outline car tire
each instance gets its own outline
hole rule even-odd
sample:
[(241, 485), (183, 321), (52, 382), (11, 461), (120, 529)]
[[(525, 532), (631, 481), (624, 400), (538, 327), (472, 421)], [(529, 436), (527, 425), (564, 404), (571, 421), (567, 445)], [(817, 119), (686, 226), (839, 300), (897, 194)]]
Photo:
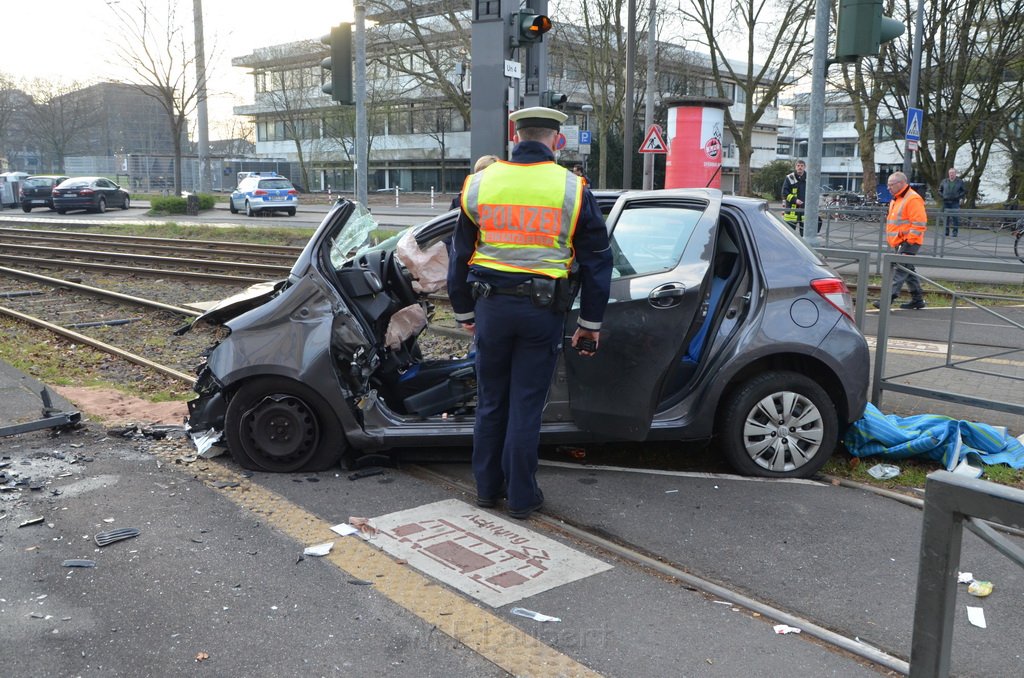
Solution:
[(246, 382), (231, 397), (225, 413), (225, 434), (229, 449), (235, 461), (245, 468), (269, 472), (322, 471), (338, 464), (346, 446), (342, 427), (337, 417), (323, 398), (307, 386), (284, 377), (259, 377)]
[(125, 195), (122, 207), (123, 210), (127, 210), (130, 209), (130, 196), (126, 195)]
[(246, 216), (251, 217), (256, 216), (256, 212), (253, 210), (249, 201), (245, 201), (245, 212)]
[(104, 197), (100, 197), (97, 204), (95, 211), (101, 214), (106, 212), (106, 201)]
[(292, 207), (294, 208), (288, 208), (286, 212), (287, 216), (294, 217), (296, 213), (296, 208)]
[(795, 372), (771, 371), (756, 376), (742, 384), (729, 395), (718, 422), (718, 431), (722, 448), (727, 461), (741, 474), (774, 478), (807, 478), (816, 473), (829, 459), (837, 446), (839, 435), (837, 407), (825, 390), (809, 377)]
[(22, 205), (23, 212), (28, 213), (32, 212), (32, 207), (28, 205)]
[(59, 208), (55, 211), (60, 215), (64, 215), (66, 214), (66, 210), (64, 209), (59, 209)]
[(232, 214), (237, 214), (239, 211), (235, 206), (233, 201), (229, 196), (229, 212)]

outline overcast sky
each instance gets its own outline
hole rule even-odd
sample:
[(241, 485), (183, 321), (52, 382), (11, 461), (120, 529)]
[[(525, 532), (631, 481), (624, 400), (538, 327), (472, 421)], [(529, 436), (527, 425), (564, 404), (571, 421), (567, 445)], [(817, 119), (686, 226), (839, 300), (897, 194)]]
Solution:
[[(0, 59), (0, 69), (17, 80), (39, 78), (64, 81), (121, 80), (127, 73), (111, 67), (112, 41), (117, 39), (117, 22), (106, 0), (20, 0), (15, 4), (4, 3)], [(232, 106), (253, 101), (253, 86), (244, 69), (230, 66), (231, 58), (250, 53), (254, 48), (304, 39), (316, 39), (328, 33), (331, 26), (352, 17), (351, 0), (202, 0), (207, 63), (210, 74), (208, 109), (211, 125), (230, 116)], [(164, 18), (167, 2), (176, 2), (179, 17), (188, 21), (192, 16), (194, 0), (147, 0), (157, 18)], [(119, 0), (122, 6), (134, 7), (138, 0)], [(220, 136), (215, 127), (211, 132), (211, 139)]]

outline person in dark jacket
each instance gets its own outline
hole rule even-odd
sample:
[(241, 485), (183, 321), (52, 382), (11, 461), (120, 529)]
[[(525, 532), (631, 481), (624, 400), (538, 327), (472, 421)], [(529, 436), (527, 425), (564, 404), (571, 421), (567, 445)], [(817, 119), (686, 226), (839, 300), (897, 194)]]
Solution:
[(461, 211), (452, 243), (447, 290), (457, 321), (475, 337), (478, 395), (472, 461), (479, 507), (492, 508), (505, 496), (510, 517), (524, 520), (543, 505), (543, 495), (536, 481), (540, 429), (545, 400), (563, 342), (565, 312), (571, 303), (571, 273), (577, 269), (581, 292), (580, 313), (571, 344), (582, 356), (593, 356), (599, 348), (601, 324), (609, 295), (612, 259), (606, 227), (596, 200), (579, 177), (553, 161), (559, 130), (567, 115), (554, 109), (535, 107), (514, 112), (509, 118), (516, 126), (518, 140), (510, 161), (498, 161), (466, 178), (462, 191)]
[(783, 213), (783, 218), (799, 235), (803, 235), (804, 211), (806, 195), (806, 163), (801, 159), (795, 160), (794, 172), (788, 174), (783, 181), (782, 194), (786, 209)]
[[(947, 178), (940, 182), (939, 191), (944, 210), (947, 214), (945, 232), (946, 236), (958, 237), (958, 233), (960, 222), (959, 211), (966, 192), (964, 181), (957, 176), (956, 168), (949, 168)], [(952, 234), (950, 227), (952, 225)]]

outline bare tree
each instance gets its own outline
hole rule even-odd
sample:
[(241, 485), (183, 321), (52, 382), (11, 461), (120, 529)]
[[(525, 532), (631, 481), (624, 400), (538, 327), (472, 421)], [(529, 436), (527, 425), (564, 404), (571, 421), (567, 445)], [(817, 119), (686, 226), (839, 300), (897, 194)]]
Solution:
[(466, 0), (369, 0), (365, 3), (368, 19), (378, 21), (377, 27), (368, 32), (368, 53), (372, 54), (372, 59), (383, 65), (391, 76), (403, 77), (418, 85), (418, 97), (438, 97), (454, 108), (468, 125), (471, 118), (471, 105), (464, 75), (471, 50), (471, 31), (467, 29), (470, 18), (470, 2)]
[[(681, 0), (680, 14), (684, 21), (693, 22), (704, 36), (698, 41), (706, 47), (717, 95), (732, 99), (743, 106), (742, 116), (737, 120), (729, 107), (725, 111), (726, 125), (737, 145), (739, 156), (739, 194), (750, 194), (751, 160), (755, 149), (754, 132), (769, 109), (773, 108), (780, 93), (808, 72), (812, 37), (807, 27), (813, 14), (814, 3), (803, 0)], [(734, 46), (743, 46), (742, 58), (730, 58)], [(731, 83), (735, 86), (737, 97), (730, 96), (728, 89)]]
[(180, 196), (182, 188), (182, 148), (187, 132), (188, 117), (196, 107), (200, 94), (195, 75), (195, 53), (190, 32), (178, 21), (176, 0), (168, 0), (165, 16), (158, 20), (150, 10), (148, 0), (136, 0), (131, 6), (107, 2), (121, 30), (117, 40), (112, 42), (115, 57), (130, 68), (134, 76), (129, 84), (141, 93), (158, 101), (166, 115), (166, 120), (173, 139), (174, 157), (174, 191)]
[(93, 92), (80, 82), (68, 83), (43, 79), (35, 79), (25, 87), (31, 98), (30, 103), (25, 112), (29, 123), (26, 127), (34, 142), (44, 153), (44, 164), (59, 172), (64, 170), (65, 157), (72, 154), (83, 143), (86, 131), (97, 124), (100, 111), (100, 103)]
[[(925, 111), (917, 169), (928, 184), (936, 188), (949, 167), (955, 167), (958, 152), (965, 147), (971, 150), (969, 162), (960, 168), (969, 179), (968, 202), (975, 200), (981, 187), (981, 170), (985, 168), (999, 138), (1019, 117), (1022, 105), (1019, 86), (1020, 65), (1024, 59), (1024, 0), (943, 0), (925, 5), (924, 27), (917, 107)], [(892, 85), (898, 110), (906, 110), (909, 88), (909, 44), (889, 51), (886, 68), (895, 75)], [(909, 0), (899, 0), (898, 10), (911, 21), (917, 5)]]
[(14, 80), (7, 73), (0, 72), (0, 168), (3, 168), (3, 163), (9, 155), (11, 150), (10, 143), (14, 136), (14, 129), (12, 123), (17, 113), (20, 96), (20, 92), (16, 86)]

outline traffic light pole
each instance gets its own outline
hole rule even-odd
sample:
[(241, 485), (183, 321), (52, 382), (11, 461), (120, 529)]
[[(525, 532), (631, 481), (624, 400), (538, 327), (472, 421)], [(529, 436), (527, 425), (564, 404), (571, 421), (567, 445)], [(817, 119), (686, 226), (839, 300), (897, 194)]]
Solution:
[(368, 205), (368, 134), (366, 96), (366, 46), (365, 23), (365, 4), (357, 0), (354, 5), (355, 33), (354, 37), (355, 57), (354, 92), (356, 120), (356, 168), (355, 176), (357, 201), (364, 206)]
[(496, 2), (485, 0), (473, 0), (473, 15), (471, 45), (472, 70), (471, 113), (471, 138), (470, 143), (471, 163), (485, 155), (494, 155), (506, 159), (508, 129), (506, 106), (508, 91), (504, 69), (504, 61), (508, 52), (508, 35), (507, 26), (511, 16), (511, 2)]
[(808, 138), (807, 176), (803, 220), (803, 240), (812, 245), (817, 241), (817, 227), (819, 216), (819, 209), (824, 118), (828, 38), (831, 0), (815, 0), (815, 19), (814, 42), (812, 61), (812, 84)]

